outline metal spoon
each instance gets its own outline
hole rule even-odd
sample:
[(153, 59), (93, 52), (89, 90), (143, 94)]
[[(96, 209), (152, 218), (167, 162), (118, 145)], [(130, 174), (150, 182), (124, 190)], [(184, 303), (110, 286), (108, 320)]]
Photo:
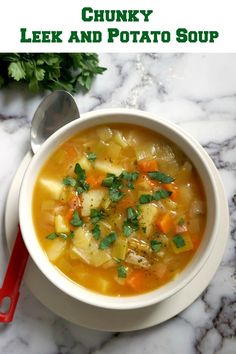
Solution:
[[(31, 146), (33, 153), (36, 153), (45, 140), (57, 130), (61, 127), (73, 120), (79, 118), (79, 111), (76, 102), (71, 94), (62, 90), (52, 92), (52, 93), (45, 97), (38, 107), (33, 117), (31, 129)], [(10, 322), (12, 321), (19, 296), (19, 290), (24, 273), (28, 258), (28, 251), (22, 238), (20, 228), (18, 227), (17, 235), (8, 265), (2, 287), (0, 290), (0, 322)]]

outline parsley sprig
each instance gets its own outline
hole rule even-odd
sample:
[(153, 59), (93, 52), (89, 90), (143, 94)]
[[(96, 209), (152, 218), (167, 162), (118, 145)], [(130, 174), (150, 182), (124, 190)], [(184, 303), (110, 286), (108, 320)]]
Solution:
[(63, 183), (66, 186), (72, 186), (77, 192), (79, 194), (84, 193), (82, 192), (87, 191), (90, 189), (90, 185), (86, 182), (86, 173), (79, 163), (76, 163), (74, 170), (74, 172), (76, 176), (76, 178), (68, 176), (64, 178)]
[(165, 173), (158, 171), (150, 171), (152, 172), (148, 172), (148, 177), (149, 175), (150, 179), (156, 180), (164, 184), (168, 184), (174, 181), (175, 180), (174, 178), (170, 176), (165, 174)]
[(96, 75), (101, 74), (106, 70), (106, 68), (99, 66), (99, 59), (97, 54), (93, 53), (0, 53), (0, 87), (6, 86), (12, 82), (26, 83), (30, 91), (36, 92), (46, 90), (55, 91), (53, 90), (63, 89), (74, 93), (83, 90), (89, 90)]
[(53, 240), (57, 238), (61, 238), (65, 240), (68, 238), (73, 239), (74, 237), (74, 233), (72, 230), (69, 234), (63, 233), (55, 233), (55, 232), (50, 234), (46, 236), (46, 239), (51, 240)]
[[(102, 181), (102, 185), (105, 187), (109, 188), (109, 196), (112, 202), (117, 202), (121, 200), (125, 195), (124, 190), (124, 188), (133, 189), (134, 189), (134, 185), (133, 184), (137, 179), (139, 175), (139, 172), (134, 171), (134, 172), (123, 171), (119, 176), (113, 175), (115, 174), (108, 173), (104, 180)], [(124, 183), (127, 182), (126, 184)]]
[(103, 250), (107, 248), (113, 244), (113, 243), (117, 238), (117, 236), (115, 232), (112, 232), (106, 236), (99, 244), (99, 249)]
[(140, 196), (139, 200), (140, 204), (145, 204), (149, 203), (153, 201), (159, 201), (159, 200), (168, 198), (172, 193), (173, 192), (169, 191), (162, 189), (164, 190), (159, 190), (155, 192), (151, 195), (152, 194), (144, 194)]
[(127, 218), (124, 222), (123, 225), (123, 232), (126, 237), (129, 237), (131, 234), (139, 229), (138, 217), (139, 215), (138, 211), (131, 207), (127, 208)]

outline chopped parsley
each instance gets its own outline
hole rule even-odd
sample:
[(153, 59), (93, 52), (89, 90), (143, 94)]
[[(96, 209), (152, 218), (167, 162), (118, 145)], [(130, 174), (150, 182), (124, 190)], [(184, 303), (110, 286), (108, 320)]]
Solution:
[(78, 211), (74, 211), (73, 214), (71, 221), (70, 219), (70, 224), (76, 227), (81, 227), (83, 225), (83, 221), (80, 217)]
[(156, 240), (151, 240), (150, 243), (151, 248), (154, 252), (158, 252), (160, 251), (162, 247), (162, 243)]
[(68, 236), (71, 240), (72, 239), (74, 238), (74, 232), (72, 230)]
[(112, 202), (117, 202), (121, 200), (125, 194), (118, 189), (116, 189), (110, 188), (109, 191), (109, 196)]
[(68, 177), (64, 178), (63, 183), (64, 185), (69, 186), (75, 187), (77, 182), (75, 181), (77, 180), (71, 177), (67, 176)]
[(75, 173), (77, 177), (76, 190), (78, 194), (80, 194), (84, 191), (88, 191), (90, 189), (90, 185), (86, 182), (86, 175), (85, 171), (81, 166), (79, 163), (76, 163), (74, 170)]
[(113, 183), (115, 180), (115, 178), (117, 178), (114, 174), (110, 174), (108, 173), (106, 177), (102, 182), (102, 185), (105, 187), (112, 187)]
[(75, 178), (68, 176), (64, 178), (63, 183), (63, 184), (67, 186), (71, 186), (75, 188), (75, 191), (79, 194), (84, 193), (82, 192), (87, 191), (90, 189), (90, 185), (86, 182), (86, 175), (85, 170), (81, 167), (79, 163), (76, 163), (74, 170), (75, 175), (76, 173), (76, 178)]
[(103, 250), (107, 248), (113, 244), (113, 243), (117, 238), (117, 236), (115, 232), (112, 232), (106, 236), (99, 244), (99, 249)]
[(48, 235), (47, 234), (46, 239), (51, 240), (53, 240), (57, 238), (58, 236), (56, 233), (52, 233)]
[(145, 204), (149, 203), (153, 201), (153, 196), (148, 194), (142, 194), (139, 199), (140, 204)]
[(135, 221), (133, 220), (137, 219), (138, 215), (138, 213), (134, 208), (130, 207), (128, 208), (127, 209), (127, 216), (128, 220)]
[(96, 153), (92, 152), (88, 152), (90, 153), (87, 153), (87, 159), (90, 161), (94, 162), (96, 159), (97, 158)]
[(139, 172), (133, 172), (123, 171), (120, 177), (127, 181), (127, 188), (132, 189), (134, 189), (134, 186), (132, 182), (134, 182), (138, 179), (139, 175)]
[(86, 175), (85, 170), (81, 167), (79, 163), (76, 163), (74, 170), (75, 174), (77, 175), (77, 179), (80, 183), (85, 181), (86, 177)]
[(174, 181), (175, 180), (174, 178), (159, 171), (150, 171), (152, 172), (148, 172), (148, 176), (152, 179), (154, 180), (158, 180), (160, 182), (164, 184), (168, 184)]
[(123, 224), (123, 232), (126, 237), (128, 237), (132, 234), (134, 230), (130, 222), (126, 220)]
[(131, 207), (127, 208), (127, 220), (124, 221), (122, 229), (125, 236), (128, 237), (135, 231), (136, 231), (139, 229), (138, 216), (139, 215), (138, 211)]
[(170, 196), (172, 193), (173, 192), (169, 191), (162, 189), (164, 190), (161, 190), (154, 192), (153, 196), (153, 200), (157, 201), (161, 199), (164, 199)]
[(121, 175), (121, 179), (122, 178), (128, 181), (135, 181), (137, 180), (139, 176), (139, 172), (135, 172), (137, 171), (133, 172), (123, 171)]
[(79, 185), (76, 189), (76, 191), (78, 194), (79, 196), (82, 192), (83, 194), (84, 189), (80, 186)]
[(183, 235), (178, 234), (174, 236), (172, 240), (177, 248), (181, 248), (185, 246), (185, 241), (183, 237), (181, 236)]
[[(108, 173), (102, 183), (103, 186), (109, 188), (109, 196), (112, 202), (117, 202), (121, 200), (124, 196), (125, 195), (123, 191), (120, 190), (126, 187), (126, 188), (130, 189), (134, 189), (134, 187), (133, 182), (136, 181), (139, 175), (139, 172), (133, 172), (123, 171), (119, 176), (113, 175), (115, 174)], [(127, 181), (127, 185), (124, 184), (124, 181)]]
[(153, 195), (148, 194), (144, 194), (140, 196), (139, 200), (140, 204), (144, 204), (149, 203), (153, 201), (159, 201), (160, 199), (164, 199), (168, 197), (173, 193), (169, 191), (162, 189), (164, 190), (159, 190), (153, 193)]
[(59, 237), (64, 239), (65, 240), (66, 240), (68, 236), (66, 235), (68, 234), (62, 233), (52, 233), (48, 235), (47, 234), (46, 239), (51, 240), (53, 240)]
[(109, 173), (108, 173), (106, 177), (102, 182), (102, 185), (108, 188), (109, 188), (109, 196), (112, 202), (117, 202), (123, 198), (124, 194), (121, 190), (122, 186), (123, 187), (122, 183), (121, 176), (117, 177), (116, 175)]
[(183, 217), (181, 217), (178, 222), (178, 226), (179, 225), (181, 226), (185, 224), (185, 221)]
[(100, 227), (97, 223), (92, 230), (93, 237), (97, 240), (100, 238), (101, 232)]
[(128, 269), (127, 267), (121, 265), (117, 267), (117, 271), (119, 279), (120, 278), (125, 278), (127, 277)]
[(104, 218), (105, 214), (104, 216), (104, 212), (103, 210), (95, 209), (91, 209), (90, 214), (90, 216), (92, 224), (95, 224)]

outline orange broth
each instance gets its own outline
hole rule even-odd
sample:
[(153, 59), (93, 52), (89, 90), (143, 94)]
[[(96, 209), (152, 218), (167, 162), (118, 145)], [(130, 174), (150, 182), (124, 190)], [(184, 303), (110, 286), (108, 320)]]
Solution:
[(198, 248), (203, 235), (206, 221), (206, 202), (202, 184), (199, 175), (190, 161), (177, 147), (161, 136), (147, 129), (127, 124), (112, 125), (108, 126), (99, 126), (77, 134), (60, 146), (45, 163), (36, 181), (33, 198), (33, 217), (36, 233), (43, 249), (52, 263), (66, 276), (80, 285), (98, 293), (115, 296), (128, 296), (144, 293), (157, 288), (168, 282), (180, 273), (191, 260)]

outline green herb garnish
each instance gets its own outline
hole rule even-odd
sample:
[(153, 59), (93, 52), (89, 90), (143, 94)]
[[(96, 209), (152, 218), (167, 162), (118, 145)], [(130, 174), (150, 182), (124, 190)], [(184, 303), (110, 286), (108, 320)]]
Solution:
[(139, 214), (138, 211), (131, 207), (127, 208), (127, 220), (124, 221), (122, 229), (125, 236), (128, 237), (135, 231), (137, 231), (139, 228), (138, 218)]
[(101, 232), (100, 227), (97, 223), (92, 230), (93, 237), (97, 240), (100, 238)]
[(125, 194), (119, 190), (117, 189), (110, 188), (109, 191), (109, 196), (112, 202), (117, 202), (122, 199)]
[(62, 233), (53, 233), (49, 234), (47, 237), (46, 235), (46, 239), (51, 240), (53, 240), (59, 237), (64, 239), (65, 240), (66, 240), (68, 236), (66, 235), (68, 234)]
[(140, 196), (139, 200), (140, 204), (145, 204), (149, 203), (153, 201), (153, 196), (148, 194), (144, 194)]
[(164, 184), (168, 184), (174, 181), (175, 180), (174, 178), (159, 171), (151, 171), (153, 172), (148, 172), (148, 176), (152, 179), (157, 180), (162, 183)]
[(90, 189), (90, 185), (85, 181), (86, 179), (86, 173), (84, 169), (83, 169), (79, 163), (76, 163), (74, 170), (75, 173), (77, 177), (77, 186), (76, 190), (78, 194), (80, 194), (84, 191), (88, 191)]
[(124, 235), (127, 237), (129, 237), (134, 231), (134, 230), (131, 223), (130, 222), (126, 220), (123, 224), (123, 227), (122, 227)]
[(110, 187), (111, 187), (117, 177), (113, 174), (107, 174), (107, 175), (103, 181), (102, 180), (102, 185), (109, 188)]
[(57, 238), (58, 236), (56, 233), (52, 233), (48, 235), (47, 234), (46, 239), (51, 240), (53, 240)]
[(133, 172), (123, 171), (121, 175), (120, 174), (120, 178), (124, 178), (123, 179), (128, 181), (127, 186), (130, 189), (134, 189), (134, 186), (132, 182), (134, 182), (138, 179), (139, 175), (139, 172)]
[(104, 215), (104, 211), (97, 209), (91, 209), (90, 214), (90, 216), (92, 224), (95, 224), (104, 218), (105, 214)]
[(68, 177), (64, 178), (63, 183), (64, 185), (69, 186), (75, 187), (77, 182), (75, 181), (77, 180), (71, 177), (67, 176)]
[(86, 177), (86, 175), (85, 171), (81, 166), (79, 163), (76, 163), (74, 170), (75, 174), (77, 175), (77, 179), (80, 183), (85, 181)]
[(169, 191), (162, 189), (164, 190), (160, 190), (153, 193), (153, 195), (148, 194), (144, 194), (140, 196), (139, 200), (140, 204), (144, 204), (149, 203), (153, 201), (159, 201), (160, 199), (164, 199), (168, 197), (173, 193)]
[(181, 226), (185, 224), (185, 221), (183, 217), (181, 217), (178, 222), (178, 226), (179, 225)]
[(128, 269), (127, 267), (120, 265), (120, 267), (119, 265), (117, 269), (118, 277), (121, 278), (125, 278), (127, 277)]
[(160, 190), (153, 193), (153, 200), (158, 201), (161, 199), (164, 199), (170, 196), (172, 193), (173, 192), (169, 191), (162, 189), (164, 190)]
[(97, 158), (96, 153), (92, 152), (88, 152), (90, 153), (87, 153), (87, 159), (90, 161), (94, 162), (96, 159)]
[(77, 186), (79, 187), (76, 187), (76, 191), (78, 194), (79, 195), (84, 192), (84, 190), (81, 186)]
[(72, 239), (74, 238), (74, 232), (72, 230), (68, 236), (71, 240)]
[(74, 211), (73, 214), (71, 221), (70, 219), (70, 224), (76, 227), (81, 227), (83, 225), (83, 221), (80, 217), (78, 211)]
[(178, 234), (174, 236), (172, 240), (177, 248), (181, 248), (185, 246), (185, 241), (183, 237), (181, 236), (183, 235)]
[(102, 182), (102, 185), (109, 188), (109, 196), (112, 202), (117, 202), (123, 198), (124, 194), (120, 189), (123, 187), (121, 178), (116, 176), (116, 175), (108, 173), (106, 177)]
[(162, 247), (162, 243), (156, 240), (151, 240), (150, 243), (151, 249), (155, 252), (159, 252)]
[(132, 221), (136, 220), (138, 216), (138, 212), (133, 208), (132, 207), (128, 207), (127, 210), (127, 219), (131, 221)]
[(109, 247), (117, 238), (117, 236), (115, 232), (112, 232), (104, 238), (100, 243), (98, 248), (103, 250)]
[(89, 90), (93, 81), (97, 74), (102, 74), (106, 69), (99, 66), (99, 59), (97, 54), (93, 53), (0, 53), (0, 87), (6, 86), (12, 82), (26, 83), (29, 90), (35, 92), (47, 90), (64, 90), (75, 93), (82, 90)]

